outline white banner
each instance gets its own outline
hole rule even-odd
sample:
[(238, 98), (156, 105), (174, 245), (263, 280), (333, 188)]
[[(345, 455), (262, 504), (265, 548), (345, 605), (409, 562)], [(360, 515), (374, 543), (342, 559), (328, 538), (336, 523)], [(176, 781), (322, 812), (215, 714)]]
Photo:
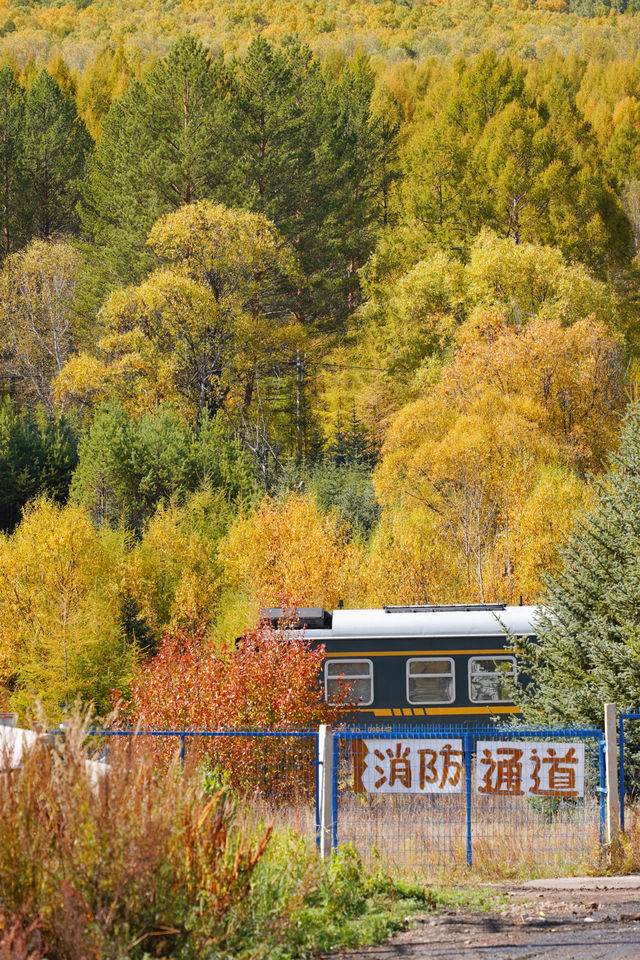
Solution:
[(462, 740), (458, 739), (365, 739), (359, 742), (358, 747), (364, 750), (364, 755), (356, 758), (356, 782), (361, 789), (369, 793), (458, 793), (462, 791), (465, 779)]
[(476, 747), (475, 792), (481, 796), (583, 797), (584, 793), (585, 748), (583, 743), (505, 741), (478, 741)]

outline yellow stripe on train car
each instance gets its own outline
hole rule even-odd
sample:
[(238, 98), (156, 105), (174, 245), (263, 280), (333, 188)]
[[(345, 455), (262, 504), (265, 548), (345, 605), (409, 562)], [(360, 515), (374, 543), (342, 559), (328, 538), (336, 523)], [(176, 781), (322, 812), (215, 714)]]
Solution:
[(412, 709), (406, 708), (356, 708), (359, 713), (368, 713), (378, 717), (426, 716), (485, 715), (500, 714), (514, 714), (522, 712), (518, 705), (488, 705), (486, 706), (437, 708), (416, 708)]

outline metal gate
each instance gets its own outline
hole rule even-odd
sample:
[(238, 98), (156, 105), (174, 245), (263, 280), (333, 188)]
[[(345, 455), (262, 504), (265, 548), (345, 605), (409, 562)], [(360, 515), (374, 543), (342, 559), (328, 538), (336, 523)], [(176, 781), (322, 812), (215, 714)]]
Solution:
[(504, 867), (510, 864), (530, 863), (533, 868), (566, 868), (597, 864), (601, 857), (605, 822), (605, 773), (603, 733), (595, 729), (536, 729), (454, 726), (411, 726), (401, 730), (353, 729), (333, 733), (333, 847), (352, 844), (366, 863), (378, 857), (393, 865), (434, 873), (455, 865)]

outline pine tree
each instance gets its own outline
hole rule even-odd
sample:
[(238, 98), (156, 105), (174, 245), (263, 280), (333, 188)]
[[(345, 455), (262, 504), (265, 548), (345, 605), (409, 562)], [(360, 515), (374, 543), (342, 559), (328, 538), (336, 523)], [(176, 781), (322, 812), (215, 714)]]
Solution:
[(313, 322), (319, 314), (331, 311), (331, 303), (321, 294), (320, 279), (327, 270), (326, 220), (333, 201), (325, 154), (330, 121), (325, 83), (308, 47), (293, 41), (277, 50), (263, 38), (257, 38), (250, 46), (245, 57), (236, 61), (230, 97), (234, 134), (229, 146), (233, 158), (228, 184), (229, 196), (235, 204), (266, 214), (296, 251), (307, 283), (292, 291), (291, 299), (300, 321)]
[(120, 599), (120, 622), (124, 638), (127, 643), (135, 647), (143, 659), (148, 659), (155, 654), (159, 645), (158, 639), (151, 630), (136, 598), (125, 592)]
[(65, 96), (56, 82), (46, 70), (42, 70), (32, 82), (26, 94), (23, 144), (26, 179), (26, 206), (30, 220), (30, 234), (47, 239), (59, 233), (73, 232), (77, 226), (77, 205), (86, 159), (93, 142), (83, 122), (78, 116), (74, 102)]
[(77, 462), (77, 445), (75, 437), (67, 421), (61, 416), (46, 417), (41, 409), (36, 421), (29, 413), (20, 412), (10, 399), (0, 403), (0, 530), (11, 531), (19, 521), (23, 507), (39, 495), (44, 495), (58, 503), (66, 502), (73, 472)]
[(22, 137), (23, 133), (25, 106), (25, 97), (23, 88), (18, 83), (10, 66), (5, 64), (0, 71), (0, 225), (2, 254), (7, 255), (24, 242), (27, 224), (25, 222), (25, 179)]
[(196, 200), (211, 197), (222, 178), (227, 165), (225, 147), (227, 132), (224, 113), (225, 72), (221, 64), (213, 61), (201, 43), (188, 34), (174, 45), (167, 56), (156, 64), (143, 83), (134, 79), (125, 94), (114, 102), (105, 119), (102, 134), (92, 161), (82, 203), (82, 218), (85, 227), (93, 237), (108, 268), (119, 278), (129, 281), (139, 280), (151, 263), (150, 253), (145, 248), (146, 237), (153, 223), (163, 214)]
[(578, 523), (567, 545), (561, 552), (563, 563), (561, 572), (547, 582), (538, 629), (538, 643), (526, 647), (523, 672), (531, 677), (523, 699), (525, 713), (530, 717), (558, 720), (568, 724), (601, 724), (603, 703), (610, 701), (622, 708), (637, 708), (640, 703), (640, 402), (630, 407), (624, 422), (619, 450), (612, 458), (610, 472), (598, 487), (598, 502), (593, 511)]
[(40, 436), (42, 449), (42, 461), (39, 478), (39, 492), (44, 493), (56, 503), (63, 504), (67, 501), (73, 474), (78, 462), (78, 440), (68, 419), (63, 414), (46, 417), (40, 412), (37, 424)]
[(378, 226), (383, 223), (398, 135), (398, 123), (383, 115), (372, 117), (371, 105), (375, 77), (364, 55), (356, 57), (336, 83), (327, 84), (308, 46), (291, 40), (278, 49), (260, 37), (250, 45), (246, 57), (237, 61), (230, 96), (234, 135), (229, 143), (233, 161), (226, 190), (233, 203), (267, 214), (296, 252), (306, 281), (292, 297), (298, 319), (308, 325), (324, 326), (343, 321), (359, 299), (358, 269), (370, 253)]
[(250, 502), (255, 493), (256, 485), (251, 463), (240, 444), (231, 440), (219, 421), (205, 417), (198, 436), (173, 407), (161, 407), (138, 418), (133, 417), (115, 403), (98, 409), (91, 425), (80, 442), (78, 467), (74, 473), (71, 500), (88, 508), (95, 523), (103, 525), (121, 525), (140, 533), (161, 502), (183, 503), (189, 494), (202, 487), (223, 492), (228, 499)]
[(358, 272), (373, 249), (380, 224), (384, 219), (383, 205), (379, 204), (378, 192), (387, 178), (385, 171), (389, 158), (393, 158), (397, 141), (398, 127), (372, 115), (371, 104), (375, 83), (375, 76), (366, 56), (356, 55), (330, 93), (331, 135), (328, 157), (333, 205), (326, 222), (327, 242), (333, 256), (329, 274), (333, 280), (333, 315), (343, 322), (361, 300)]
[(81, 223), (93, 241), (97, 271), (107, 273), (107, 284), (96, 294), (96, 300), (101, 301), (114, 278), (126, 282), (138, 281), (152, 265), (152, 254), (143, 246), (149, 229), (164, 209), (152, 185), (141, 171), (141, 161), (151, 150), (150, 136), (138, 117), (146, 108), (147, 90), (134, 78), (122, 99), (114, 101), (104, 120), (101, 138), (90, 161), (80, 203)]
[(42, 446), (40, 438), (29, 418), (20, 416), (11, 400), (5, 400), (0, 407), (0, 530), (11, 531), (19, 521), (22, 509), (26, 502), (37, 495), (38, 489), (38, 476), (42, 463)]

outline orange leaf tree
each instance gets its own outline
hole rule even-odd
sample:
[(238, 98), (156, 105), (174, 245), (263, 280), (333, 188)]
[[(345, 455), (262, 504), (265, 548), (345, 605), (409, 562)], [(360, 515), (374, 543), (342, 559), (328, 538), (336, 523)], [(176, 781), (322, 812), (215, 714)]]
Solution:
[[(337, 723), (349, 702), (346, 688), (342, 705), (328, 705), (324, 699), (321, 681), (324, 646), (315, 647), (287, 621), (279, 632), (266, 620), (244, 633), (233, 650), (222, 650), (205, 637), (205, 628), (190, 634), (182, 631), (167, 636), (156, 656), (141, 667), (133, 683), (128, 715), (143, 728), (171, 730), (252, 731), (290, 731), (315, 730), (320, 723)], [(299, 798), (313, 790), (316, 780), (310, 766), (314, 759), (313, 742), (292, 737), (276, 738), (223, 736), (189, 740), (190, 757), (207, 757), (221, 777), (240, 793), (251, 791)]]

